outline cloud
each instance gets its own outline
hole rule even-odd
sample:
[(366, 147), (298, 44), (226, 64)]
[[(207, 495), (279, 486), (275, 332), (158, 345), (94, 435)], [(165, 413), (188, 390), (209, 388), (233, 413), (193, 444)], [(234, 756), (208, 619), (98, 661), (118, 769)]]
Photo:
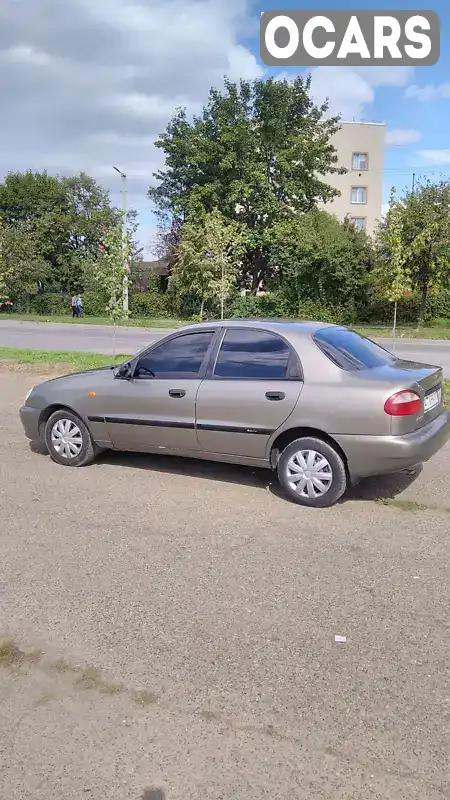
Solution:
[(398, 146), (416, 142), (422, 138), (422, 133), (414, 129), (394, 129), (387, 132), (386, 137), (386, 144), (389, 145), (399, 145)]
[(421, 87), (415, 84), (408, 86), (405, 92), (405, 97), (408, 99), (415, 99), (421, 102), (432, 102), (444, 99), (450, 99), (450, 82), (446, 82), (438, 85), (433, 85), (431, 84)]
[(380, 87), (401, 87), (406, 85), (411, 78), (413, 73), (410, 67), (363, 67), (359, 68), (335, 67), (318, 67), (311, 71), (312, 80), (311, 87), (315, 101), (321, 103), (328, 97), (330, 113), (335, 114), (341, 114), (343, 120), (367, 120), (368, 109), (373, 103), (375, 99), (375, 90)]
[(423, 159), (426, 162), (433, 165), (439, 165), (450, 164), (450, 149), (425, 149), (418, 152), (419, 157)]
[[(120, 188), (120, 178), (111, 170), (114, 163), (129, 176), (129, 203), (142, 210), (149, 209), (146, 194), (153, 173), (161, 164), (162, 154), (152, 144), (178, 105), (186, 106), (190, 114), (198, 111), (206, 99), (211, 85), (220, 85), (226, 73), (231, 79), (258, 77), (263, 71), (255, 57), (240, 41), (251, 29), (254, 21), (248, 16), (246, 0), (132, 0), (3, 0), (0, 9), (0, 102), (3, 109), (1, 130), (0, 173), (30, 168), (67, 174), (83, 170), (91, 174), (116, 193)], [(115, 193), (114, 202), (121, 202)]]

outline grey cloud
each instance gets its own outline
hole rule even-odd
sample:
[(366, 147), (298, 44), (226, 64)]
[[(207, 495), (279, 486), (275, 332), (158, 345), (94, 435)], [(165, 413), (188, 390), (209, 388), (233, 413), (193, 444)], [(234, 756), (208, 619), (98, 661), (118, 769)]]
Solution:
[(3, 113), (0, 131), (0, 173), (18, 169), (44, 169), (65, 174), (82, 170), (91, 173), (115, 191), (118, 184), (111, 165), (120, 161), (119, 167), (130, 174), (130, 197), (144, 210), (147, 206), (145, 195), (153, 172), (161, 162), (161, 155), (151, 143), (164, 128), (176, 105), (186, 105), (191, 111), (201, 107), (211, 85), (218, 85), (226, 72), (232, 77), (254, 77), (262, 72), (252, 54), (238, 44), (239, 32), (250, 30), (253, 23), (246, 14), (246, 0), (70, 0), (3, 0), (0, 9), (0, 101)]

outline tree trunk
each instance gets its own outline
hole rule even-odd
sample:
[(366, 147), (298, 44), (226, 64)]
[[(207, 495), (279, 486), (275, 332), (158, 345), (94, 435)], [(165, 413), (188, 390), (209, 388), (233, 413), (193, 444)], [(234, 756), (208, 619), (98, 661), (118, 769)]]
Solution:
[(419, 331), (422, 326), (423, 328), (428, 292), (428, 284), (424, 283), (422, 287), (421, 296), (421, 300), (420, 304), (419, 315), (417, 331)]
[(201, 303), (200, 312), (200, 316), (203, 321), (204, 306), (204, 302), (205, 304), (204, 298), (202, 298)]

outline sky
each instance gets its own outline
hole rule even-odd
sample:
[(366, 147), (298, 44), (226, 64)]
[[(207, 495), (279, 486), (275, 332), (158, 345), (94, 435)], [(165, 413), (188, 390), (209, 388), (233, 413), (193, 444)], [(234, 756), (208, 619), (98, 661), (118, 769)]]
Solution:
[[(264, 10), (306, 7), (310, 10), (337, 9), (423, 9), (423, 2), (350, 2), (307, 2), (259, 0), (0, 0), (0, 177), (11, 171), (30, 169), (60, 174), (88, 172), (110, 191), (113, 203), (120, 205), (120, 177), (113, 171), (114, 164), (128, 175), (128, 205), (139, 212), (139, 238), (147, 258), (154, 253), (156, 223), (146, 194), (154, 171), (162, 165), (162, 154), (153, 145), (177, 106), (185, 106), (191, 114), (200, 111), (212, 85), (220, 87), (225, 74), (234, 81), (278, 74), (276, 69), (264, 67), (259, 58), (259, 16)], [(412, 184), (412, 178), (450, 176), (450, 3), (440, 0), (426, 6), (437, 12), (441, 20), (441, 58), (433, 67), (338, 68), (326, 67), (289, 69), (289, 75), (312, 73), (312, 93), (317, 103), (329, 98), (331, 112), (341, 114), (343, 119), (386, 122), (387, 136), (383, 182), (385, 203), (392, 185), (399, 190)]]

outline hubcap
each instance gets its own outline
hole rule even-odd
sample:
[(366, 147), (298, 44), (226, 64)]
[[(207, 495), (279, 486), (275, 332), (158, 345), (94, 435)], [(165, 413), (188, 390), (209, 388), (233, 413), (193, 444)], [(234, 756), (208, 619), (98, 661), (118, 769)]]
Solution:
[(323, 496), (329, 489), (333, 480), (333, 475), (331, 467), (327, 459), (319, 453), (313, 450), (304, 450), (296, 453), (291, 457), (287, 465), (287, 477), (290, 487), (300, 495), (305, 498), (314, 499)]
[(80, 454), (82, 447), (82, 434), (80, 429), (72, 420), (64, 419), (59, 419), (52, 428), (51, 437), (52, 444), (56, 453), (64, 458), (71, 459), (76, 457)]

